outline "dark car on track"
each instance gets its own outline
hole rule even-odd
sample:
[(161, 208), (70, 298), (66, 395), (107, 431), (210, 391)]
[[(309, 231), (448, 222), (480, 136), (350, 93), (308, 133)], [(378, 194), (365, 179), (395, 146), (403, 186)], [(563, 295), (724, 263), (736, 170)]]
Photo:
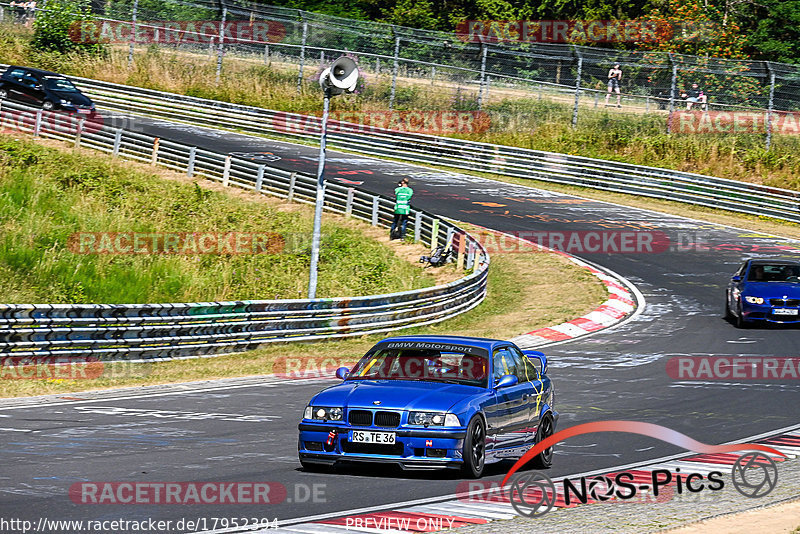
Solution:
[(800, 261), (774, 259), (752, 259), (744, 262), (730, 280), (726, 293), (725, 315), (727, 319), (732, 320), (739, 328), (758, 323), (781, 323), (800, 324)]
[[(384, 339), (367, 352), (352, 369), (340, 368), (336, 374), (343, 382), (317, 393), (308, 403), (299, 426), (299, 459), (304, 469), (311, 470), (346, 462), (368, 462), (397, 465), (404, 469), (428, 469), (459, 468), (469, 477), (481, 477), (485, 464), (519, 458), (535, 444), (554, 433), (559, 414), (554, 409), (554, 388), (547, 374), (547, 359), (541, 352), (520, 350), (512, 342), (482, 338), (447, 336), (406, 336)], [(551, 446), (533, 460), (538, 467), (550, 467), (553, 451)]]
[(18, 66), (9, 66), (0, 77), (0, 99), (9, 99), (27, 105), (41, 107), (46, 110), (62, 110), (70, 112), (90, 115), (95, 112), (94, 103), (85, 95), (67, 78), (59, 74), (38, 69)]

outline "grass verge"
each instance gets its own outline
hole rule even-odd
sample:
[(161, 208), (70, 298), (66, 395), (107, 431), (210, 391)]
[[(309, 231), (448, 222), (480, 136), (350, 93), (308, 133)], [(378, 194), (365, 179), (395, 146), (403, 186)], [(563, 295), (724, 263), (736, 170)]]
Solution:
[[(141, 165), (116, 161), (109, 157), (57, 148), (57, 142), (46, 145), (0, 135), (0, 283), (3, 287), (2, 302), (99, 303), (186, 302), (303, 297), (306, 290), (313, 208), (286, 204), (259, 195), (225, 191), (205, 180), (192, 181), (175, 173), (159, 172)], [(367, 224), (330, 215), (325, 217), (320, 264), (319, 295), (324, 296), (364, 295), (428, 287), (458, 276), (453, 268), (435, 277), (413, 261), (426, 250), (420, 245), (389, 243), (385, 230), (374, 229)], [(237, 233), (265, 236), (266, 253), (247, 253), (256, 248), (247, 244), (237, 249), (245, 253), (213, 253), (203, 254), (157, 253), (125, 254), (113, 253), (91, 234), (101, 232), (169, 236)], [(87, 234), (94, 245), (83, 248), (80, 243)], [(130, 248), (132, 238), (119, 244)]]

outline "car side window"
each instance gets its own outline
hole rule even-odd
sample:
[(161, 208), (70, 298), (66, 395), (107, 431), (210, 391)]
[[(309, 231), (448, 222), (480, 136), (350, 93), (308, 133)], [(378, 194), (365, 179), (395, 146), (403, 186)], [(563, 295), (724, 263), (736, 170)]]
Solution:
[(22, 69), (15, 69), (13, 70), (7, 74), (7, 77), (15, 81), (21, 81), (25, 74), (25, 71)]
[(512, 348), (511, 350), (516, 354), (520, 362), (518, 369), (518, 377), (520, 381), (535, 381), (540, 379), (539, 373), (538, 369), (534, 363), (518, 349)]
[(28, 73), (29, 74), (26, 74), (23, 80), (23, 84), (29, 87), (34, 88), (38, 85), (38, 80), (32, 75)]
[(746, 262), (742, 264), (739, 269), (735, 274), (741, 277), (743, 277), (745, 273), (747, 267), (747, 263)]
[(520, 362), (508, 348), (506, 347), (495, 350), (493, 357), (493, 374), (495, 381), (506, 375), (518, 375), (518, 367)]

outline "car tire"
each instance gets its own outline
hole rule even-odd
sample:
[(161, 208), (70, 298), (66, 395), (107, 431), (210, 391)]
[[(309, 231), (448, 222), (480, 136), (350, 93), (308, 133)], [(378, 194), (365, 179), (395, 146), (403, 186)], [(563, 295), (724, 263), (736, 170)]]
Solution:
[(481, 416), (474, 416), (470, 421), (467, 427), (462, 454), (464, 462), (462, 468), (465, 475), (471, 478), (479, 478), (483, 475), (485, 464), (486, 436), (486, 430)]
[(51, 111), (55, 109), (55, 105), (52, 101), (46, 100), (42, 102), (42, 109), (46, 110), (47, 111)]
[(744, 320), (743, 313), (740, 304), (738, 307), (738, 314), (735, 318), (735, 326), (740, 329), (745, 329), (749, 327), (749, 323)]
[(724, 316), (725, 320), (731, 322), (735, 319), (735, 315), (732, 312), (730, 308), (730, 302), (726, 294), (726, 300), (724, 310)]
[[(553, 435), (554, 431), (553, 419), (548, 415), (542, 419), (537, 430), (535, 442), (537, 444), (543, 440)], [(540, 453), (535, 457), (530, 462), (533, 467), (537, 469), (547, 469), (552, 465), (553, 451), (553, 445)]]
[(8, 93), (6, 89), (2, 88), (0, 88), (0, 100), (3, 100), (7, 98), (8, 97)]

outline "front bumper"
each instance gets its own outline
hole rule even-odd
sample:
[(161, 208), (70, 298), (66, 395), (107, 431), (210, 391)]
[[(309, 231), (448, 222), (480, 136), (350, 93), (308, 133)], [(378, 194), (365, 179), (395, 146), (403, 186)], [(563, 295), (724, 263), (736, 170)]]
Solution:
[[(301, 422), (299, 426), (298, 454), (302, 461), (331, 465), (336, 463), (357, 462), (369, 462), (394, 464), (406, 469), (439, 469), (451, 467), (460, 467), (463, 463), (462, 454), (463, 444), (466, 432), (464, 428), (416, 428), (400, 427), (395, 429), (379, 427), (355, 427), (345, 424)], [(394, 445), (351, 443), (348, 438), (351, 430), (385, 432), (394, 432), (396, 436)], [(330, 431), (335, 431), (335, 436), (329, 446)]]
[[(771, 306), (770, 304), (754, 304), (743, 302), (742, 307), (743, 320), (748, 321), (761, 321), (779, 324), (800, 324), (800, 307)], [(797, 315), (788, 315), (779, 313), (775, 313), (775, 310), (786, 309), (797, 310)]]

